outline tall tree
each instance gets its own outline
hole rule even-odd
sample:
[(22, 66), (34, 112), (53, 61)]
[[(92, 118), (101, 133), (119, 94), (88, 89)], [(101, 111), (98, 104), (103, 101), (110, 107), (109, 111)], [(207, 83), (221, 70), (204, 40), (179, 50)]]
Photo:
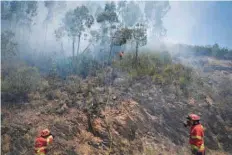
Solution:
[(137, 3), (133, 1), (128, 2), (120, 1), (118, 4), (118, 9), (121, 19), (121, 21), (125, 28), (126, 27), (133, 27), (142, 17), (142, 13), (138, 4), (139, 3)]
[(94, 23), (94, 19), (92, 15), (90, 15), (88, 10), (85, 6), (81, 6), (76, 8), (75, 9), (70, 11), (66, 13), (64, 20), (65, 29), (67, 32), (68, 36), (72, 38), (73, 54), (73, 58), (75, 55), (75, 47), (76, 37), (78, 38), (77, 53), (79, 52), (80, 43), (80, 39), (82, 34), (86, 29), (86, 28), (90, 28), (93, 24)]
[(12, 15), (10, 11), (10, 2), (8, 1), (2, 1), (1, 4), (1, 19), (4, 20), (10, 20), (11, 19), (11, 15)]
[(24, 10), (25, 2), (13, 1), (11, 1), (10, 4), (10, 9), (9, 7), (10, 14), (11, 26), (12, 28), (12, 24), (14, 21), (14, 24), (15, 28), (14, 28), (16, 31), (17, 25), (21, 20), (23, 17), (24, 19)]
[(103, 12), (98, 14), (97, 18), (97, 22), (100, 23), (107, 23), (111, 26), (109, 27), (112, 28), (114, 24), (118, 22), (118, 17), (116, 11), (116, 6), (114, 2), (110, 2), (112, 3), (107, 3), (105, 4), (105, 8)]
[(53, 20), (53, 10), (55, 6), (56, 2), (54, 1), (44, 1), (44, 5), (47, 9), (48, 12), (46, 18), (44, 22), (46, 23)]
[(100, 42), (104, 45), (107, 45), (107, 42), (110, 42), (110, 46), (109, 59), (111, 58), (111, 53), (113, 46), (113, 35), (116, 30), (116, 23), (118, 23), (118, 16), (116, 12), (116, 6), (114, 2), (110, 2), (112, 3), (106, 3), (105, 6), (104, 11), (98, 14), (97, 18), (97, 22), (100, 23), (101, 23), (102, 33), (102, 42)]
[(128, 28), (120, 28), (122, 29), (118, 29), (115, 33), (113, 39), (113, 44), (116, 45), (121, 46), (127, 43), (128, 40), (132, 39), (133, 30)]
[(63, 13), (65, 10), (67, 6), (67, 5), (66, 1), (56, 1), (56, 4), (54, 9), (56, 14)]
[(133, 31), (133, 38), (135, 39), (136, 45), (135, 59), (135, 63), (136, 67), (138, 63), (138, 57), (139, 47), (144, 46), (147, 44), (147, 30), (146, 25), (145, 25), (142, 23), (137, 23), (136, 26)]
[(211, 52), (212, 50), (212, 56), (216, 56), (215, 57), (219, 56), (220, 52), (221, 53), (219, 45), (216, 43), (212, 46)]
[[(27, 6), (25, 11), (26, 13), (26, 17), (24, 21), (24, 23), (23, 32), (24, 38), (27, 38), (26, 42), (29, 42), (32, 36), (31, 34), (33, 25), (35, 25), (35, 20), (33, 19), (37, 16), (38, 12), (38, 2), (36, 1), (27, 1), (26, 4), (27, 2)], [(28, 36), (25, 36), (24, 34), (26, 34), (25, 32), (25, 28), (28, 32), (29, 30)], [(30, 44), (29, 45), (30, 47)]]
[(86, 48), (82, 51), (82, 54), (89, 50), (90, 46), (93, 45), (93, 46), (97, 43), (99, 42), (100, 38), (100, 33), (96, 30), (91, 30), (90, 33), (90, 37), (89, 41), (88, 39), (89, 43)]
[(54, 1), (44, 1), (44, 5), (46, 9), (47, 7), (47, 11), (48, 11), (45, 19), (43, 25), (44, 23), (45, 28), (44, 39), (44, 49), (46, 48), (46, 44), (48, 27), (49, 23), (53, 20), (53, 13), (56, 2)]
[(152, 31), (151, 31), (152, 33), (151, 34), (158, 38), (161, 37), (166, 36), (166, 31), (167, 31), (163, 25), (163, 21), (162, 20), (163, 18), (167, 13), (170, 9), (171, 8), (169, 2), (167, 1), (157, 2), (159, 1), (146, 1), (145, 4), (144, 11), (147, 22), (150, 21), (150, 27)]
[[(1, 22), (6, 23), (6, 25), (9, 27), (4, 27), (4, 29), (14, 32), (16, 38), (18, 38), (18, 43), (19, 47), (21, 44), (24, 48), (25, 42), (29, 43), (28, 42), (30, 39), (31, 27), (33, 26), (34, 22), (34, 17), (38, 16), (37, 15), (37, 2), (35, 1), (11, 1), (9, 2), (0, 3), (2, 4), (2, 13), (3, 13), (2, 17), (3, 21)], [(26, 47), (28, 47), (31, 45), (29, 44), (30, 45)], [(27, 35), (29, 36), (24, 36)], [(18, 48), (21, 49), (23, 48)]]
[(1, 38), (1, 50), (2, 60), (5, 60), (11, 57), (16, 55), (17, 43), (13, 40), (15, 35), (14, 34), (13, 32), (9, 31), (4, 31), (3, 33), (2, 31)]
[(26, 12), (28, 20), (28, 24), (30, 24), (30, 27), (33, 22), (33, 19), (36, 15), (37, 17), (38, 2), (34, 1), (27, 1), (27, 5)]
[[(37, 2), (35, 1), (13, 1), (9, 2), (2, 2), (1, 9), (2, 7), (1, 13), (2, 11), (2, 16), (1, 16), (3, 20), (7, 20), (10, 21), (10, 29), (16, 31), (17, 26), (21, 26), (25, 27), (25, 26), (30, 29), (32, 22), (33, 24), (33, 19), (37, 14)], [(13, 27), (14, 24), (14, 29)]]
[(13, 32), (9, 31), (5, 31), (1, 33), (1, 65), (1, 72), (3, 77), (9, 73), (12, 69), (12, 66), (16, 63), (11, 63), (14, 62), (16, 61), (14, 60), (18, 54), (17, 46), (19, 45), (15, 42), (15, 36)]
[(119, 17), (121, 23), (123, 23), (123, 18), (127, 5), (127, 1), (118, 1), (117, 6), (117, 11), (119, 15), (120, 19)]
[(64, 53), (63, 43), (62, 39), (65, 35), (65, 31), (64, 27), (60, 27), (56, 30), (55, 30), (54, 34), (55, 32), (56, 41), (60, 43), (61, 48), (61, 52)]

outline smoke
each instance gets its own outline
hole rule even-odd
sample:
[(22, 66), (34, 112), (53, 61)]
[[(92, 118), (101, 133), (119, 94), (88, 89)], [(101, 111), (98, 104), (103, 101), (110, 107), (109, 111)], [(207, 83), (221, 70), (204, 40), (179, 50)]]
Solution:
[[(23, 26), (19, 24), (14, 27), (12, 32), (15, 32), (17, 42), (19, 46), (19, 50), (21, 54), (26, 53), (59, 53), (60, 49), (60, 43), (56, 40), (54, 32), (57, 28), (61, 27), (63, 23), (63, 20), (67, 11), (75, 9), (77, 6), (86, 5), (93, 16), (95, 16), (96, 10), (100, 7), (104, 8), (106, 1), (91, 2), (89, 1), (64, 1), (62, 2), (58, 1), (54, 1), (55, 6), (50, 8), (46, 8), (43, 1), (38, 1), (37, 15), (33, 19), (33, 23), (30, 29)], [(65, 49), (63, 54), (66, 56), (72, 56), (72, 40), (66, 35), (62, 39), (64, 49)], [(88, 38), (83, 37), (81, 38), (80, 51), (83, 51), (89, 44), (88, 40), (90, 36), (86, 37)], [(7, 30), (12, 30), (10, 27), (10, 22), (6, 20), (2, 20), (2, 31)], [(100, 31), (100, 25), (95, 21), (94, 25), (92, 26), (91, 30), (95, 30)], [(144, 9), (144, 5), (140, 5), (142, 13)], [(61, 3), (61, 7), (59, 7), (58, 3)], [(135, 2), (139, 3), (143, 4), (143, 2)]]
[[(210, 10), (215, 7), (215, 2), (186, 2), (170, 1), (171, 8), (163, 18), (163, 24), (167, 31), (167, 36), (161, 39), (151, 38), (153, 32), (149, 32), (148, 37), (149, 35), (148, 42), (146, 48), (153, 49), (164, 49), (168, 46), (167, 50), (172, 48), (171, 44), (178, 43), (190, 44), (197, 45), (205, 45), (209, 43), (215, 44), (215, 42), (211, 40), (213, 33), (210, 33), (208, 26), (204, 26), (209, 15)], [(49, 12), (48, 8), (46, 8), (43, 1), (39, 1), (38, 4), (37, 16), (34, 19), (32, 27), (31, 25), (31, 30), (19, 25), (15, 28), (16, 38), (20, 46), (19, 45), (19, 49), (21, 53), (29, 52), (27, 53), (59, 53), (60, 49), (60, 42), (57, 41), (55, 37), (54, 31), (58, 28), (62, 26), (62, 21), (64, 18), (67, 11), (75, 9), (77, 6), (86, 5), (92, 15), (94, 16), (99, 7), (104, 8), (105, 1), (56, 1), (55, 4), (60, 3)], [(62, 39), (64, 51), (65, 52), (61, 54), (67, 56), (72, 56), (72, 41), (67, 35)], [(83, 51), (89, 44), (88, 40), (90, 37), (88, 34), (88, 37), (81, 37), (80, 51)], [(10, 23), (6, 21), (2, 20), (2, 31), (9, 29)], [(91, 30), (100, 31), (100, 25), (95, 21), (94, 25), (92, 26)], [(140, 4), (139, 7), (144, 15), (144, 2), (135, 2)], [(90, 47), (94, 50), (99, 50), (99, 45), (95, 47)], [(132, 47), (129, 43), (124, 47), (130, 48)], [(48, 16), (51, 17), (46, 21)], [(170, 50), (171, 52), (174, 50)]]

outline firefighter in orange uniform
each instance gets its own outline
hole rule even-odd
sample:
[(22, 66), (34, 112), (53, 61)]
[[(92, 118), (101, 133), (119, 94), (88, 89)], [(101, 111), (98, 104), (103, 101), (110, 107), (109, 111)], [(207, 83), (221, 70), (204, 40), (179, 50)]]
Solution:
[(119, 54), (120, 59), (121, 61), (124, 54), (124, 52), (122, 50)]
[(35, 155), (46, 155), (48, 150), (47, 151), (47, 147), (53, 142), (54, 137), (48, 129), (45, 129), (41, 131), (39, 136), (36, 138), (35, 143), (34, 149), (35, 151)]
[(199, 116), (195, 114), (191, 114), (187, 116), (187, 122), (184, 124), (186, 128), (188, 125), (190, 128), (190, 133), (189, 142), (191, 146), (191, 150), (193, 155), (205, 155), (204, 140), (204, 129), (202, 125), (200, 123), (200, 116)]

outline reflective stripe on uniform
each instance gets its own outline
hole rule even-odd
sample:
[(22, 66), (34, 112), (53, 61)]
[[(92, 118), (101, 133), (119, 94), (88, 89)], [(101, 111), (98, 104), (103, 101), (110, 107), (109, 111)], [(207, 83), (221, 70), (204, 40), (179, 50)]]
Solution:
[(191, 136), (192, 139), (197, 139), (201, 140), (203, 138), (200, 136)]
[(42, 147), (38, 148), (35, 148), (35, 151), (38, 153), (44, 153), (40, 151), (47, 149), (45, 148), (47, 147)]
[(200, 147), (199, 151), (203, 151), (205, 148), (203, 143)]
[(41, 153), (37, 153), (34, 155), (46, 155), (46, 154), (42, 152)]
[(47, 145), (50, 145), (52, 142), (53, 138), (54, 137), (50, 136), (46, 139), (47, 141)]
[(205, 148), (203, 143), (200, 147), (199, 147), (195, 145), (192, 144), (191, 147), (191, 149), (199, 151), (203, 151)]
[(49, 138), (45, 139), (47, 140), (47, 145), (51, 144), (50, 143), (50, 139)]

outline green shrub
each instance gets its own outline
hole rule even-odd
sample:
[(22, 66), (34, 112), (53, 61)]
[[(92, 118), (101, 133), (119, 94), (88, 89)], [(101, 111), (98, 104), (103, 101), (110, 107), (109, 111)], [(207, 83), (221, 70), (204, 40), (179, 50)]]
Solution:
[(6, 76), (2, 81), (2, 92), (6, 93), (19, 94), (26, 94), (33, 91), (37, 90), (40, 86), (41, 82), (41, 78), (37, 68), (33, 67), (25, 67), (27, 66), (19, 68), (16, 71)]
[(179, 80), (180, 87), (182, 88), (186, 87), (187, 81), (185, 77), (180, 77)]
[(89, 75), (96, 75), (96, 74), (100, 68), (100, 63), (91, 56), (87, 54), (81, 54), (79, 55), (78, 55), (72, 63), (73, 69), (73, 73), (81, 76), (85, 78), (86, 77)]
[(162, 54), (158, 52), (152, 53), (148, 52), (144, 52), (139, 55), (139, 58), (137, 64), (135, 65), (133, 53), (129, 53), (125, 54), (124, 58), (120, 61), (116, 61), (113, 63), (115, 67), (121, 68), (121, 69), (130, 73), (131, 75), (136, 76), (140, 76), (147, 75), (152, 76), (158, 72), (161, 72), (163, 65), (166, 64), (170, 63), (171, 59), (169, 60), (165, 58), (166, 59), (162, 59), (164, 58)]
[(133, 53), (129, 53), (125, 54), (124, 58), (121, 60), (116, 61), (113, 63), (114, 67), (120, 68), (120, 69), (129, 73), (132, 77), (145, 76), (151, 76), (154, 82), (158, 84), (172, 84), (174, 80), (179, 82), (181, 88), (185, 88), (191, 81), (191, 69), (187, 68), (180, 64), (173, 64), (172, 61), (170, 54), (167, 52), (142, 52), (139, 56), (137, 67), (133, 66), (134, 57), (133, 59)]
[(157, 74), (153, 76), (153, 80), (158, 84), (164, 84), (165, 82), (165, 80), (163, 76), (158, 74)]

